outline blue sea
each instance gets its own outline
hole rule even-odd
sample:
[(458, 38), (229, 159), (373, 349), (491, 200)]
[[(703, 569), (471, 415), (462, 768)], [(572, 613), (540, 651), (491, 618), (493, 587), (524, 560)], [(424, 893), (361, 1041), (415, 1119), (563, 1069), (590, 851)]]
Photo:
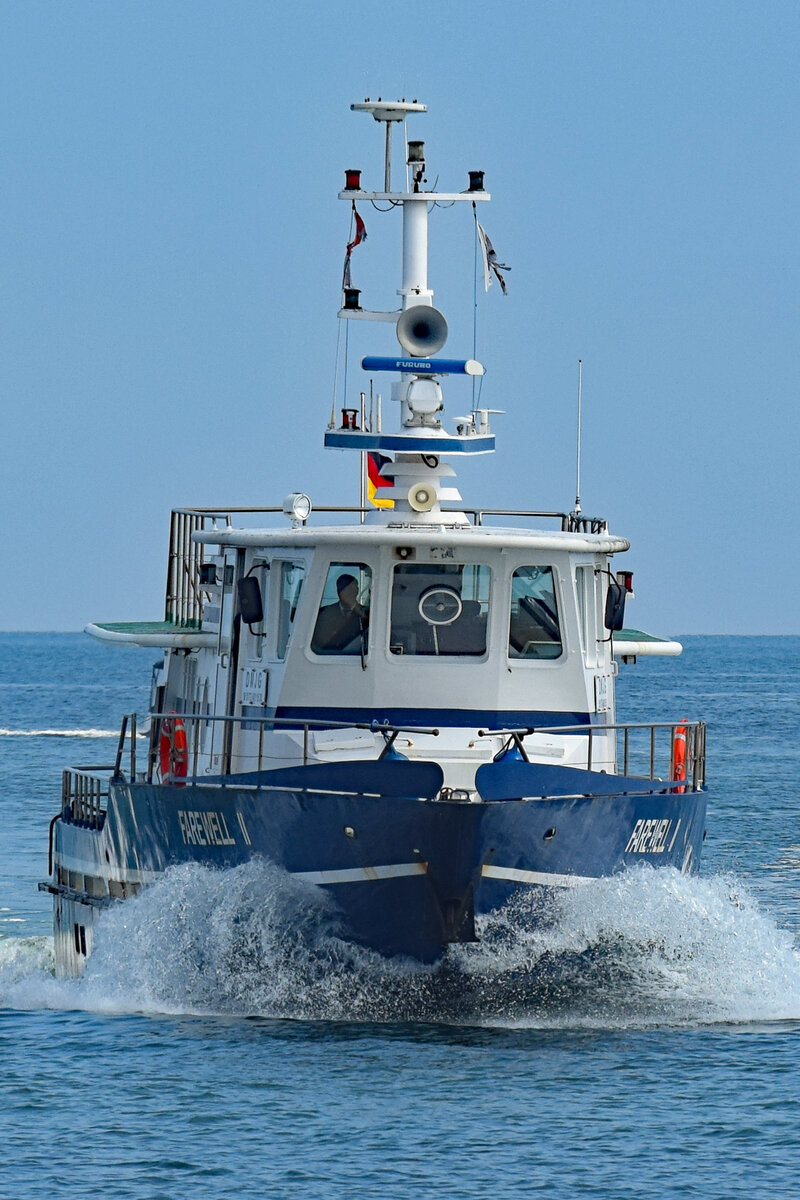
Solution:
[(267, 863), (222, 873), (182, 868), (105, 916), (84, 980), (67, 982), (53, 977), (50, 898), (36, 889), (47, 872), (48, 823), (59, 807), (61, 767), (111, 762), (122, 712), (146, 712), (152, 651), (107, 648), (80, 635), (6, 634), (0, 642), (0, 1197), (19, 1200), (37, 1197), (186, 1198), (296, 1197), (311, 1200), (546, 1196), (552, 1198), (788, 1197), (800, 1193), (800, 687), (800, 638), (686, 637), (684, 657), (620, 668), (619, 716), (633, 720), (708, 720), (709, 817), (702, 872), (693, 878), (645, 869), (565, 893), (548, 928), (535, 932), (523, 905), (498, 915), (480, 946), (458, 947), (440, 976), (345, 947)]

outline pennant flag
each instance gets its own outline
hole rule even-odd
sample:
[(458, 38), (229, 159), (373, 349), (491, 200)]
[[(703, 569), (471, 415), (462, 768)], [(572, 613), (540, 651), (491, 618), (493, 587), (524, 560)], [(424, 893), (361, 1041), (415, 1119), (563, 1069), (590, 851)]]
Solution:
[(377, 488), (393, 487), (393, 481), (381, 477), (381, 470), (384, 465), (392, 461), (389, 457), (376, 452), (368, 452), (367, 456), (368, 476), (368, 499), (375, 507), (384, 508), (394, 508), (394, 500), (382, 498), (375, 499)]
[(353, 249), (367, 239), (367, 233), (364, 221), (358, 213), (353, 202), (352, 209), (355, 221), (355, 235), (352, 241), (347, 244), (343, 275), (343, 289), (351, 287), (350, 261)]
[(503, 294), (507, 294), (507, 286), (501, 271), (511, 270), (510, 266), (498, 262), (497, 255), (485, 230), (476, 219), (476, 227), (483, 255), (485, 292), (489, 290), (492, 280), (492, 272), (495, 275), (501, 287)]

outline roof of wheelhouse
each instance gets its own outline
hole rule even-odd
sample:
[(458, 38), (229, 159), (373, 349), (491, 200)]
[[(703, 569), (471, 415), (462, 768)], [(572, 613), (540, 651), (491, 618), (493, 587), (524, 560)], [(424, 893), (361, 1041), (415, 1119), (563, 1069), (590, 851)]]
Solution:
[(200, 543), (224, 546), (263, 548), (271, 546), (305, 548), (359, 544), (370, 547), (407, 543), (422, 547), (446, 544), (477, 548), (531, 549), (577, 553), (613, 554), (628, 551), (630, 544), (627, 539), (606, 533), (596, 534), (486, 527), (457, 528), (452, 526), (403, 524), (395, 526), (369, 526), (363, 525), (303, 527), (284, 529), (217, 528), (194, 533), (193, 540)]

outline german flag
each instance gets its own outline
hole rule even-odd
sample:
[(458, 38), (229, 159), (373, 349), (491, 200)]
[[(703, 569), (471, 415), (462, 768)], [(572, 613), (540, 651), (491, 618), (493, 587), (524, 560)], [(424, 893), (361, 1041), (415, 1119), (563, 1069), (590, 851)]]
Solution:
[(377, 489), (393, 486), (393, 482), (387, 479), (382, 479), (380, 473), (383, 466), (392, 461), (389, 457), (376, 452), (367, 452), (368, 480), (367, 488), (369, 501), (373, 506), (381, 508), (394, 508), (394, 500), (375, 498)]

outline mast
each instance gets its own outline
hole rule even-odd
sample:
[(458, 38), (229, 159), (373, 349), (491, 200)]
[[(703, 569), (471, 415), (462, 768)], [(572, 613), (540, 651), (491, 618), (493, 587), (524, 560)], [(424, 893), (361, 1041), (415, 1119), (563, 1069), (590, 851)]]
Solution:
[(366, 429), (364, 420), (356, 420), (357, 406), (342, 410), (342, 424), (337, 428), (335, 412), (324, 438), (325, 446), (394, 455), (394, 462), (384, 467), (383, 478), (395, 480), (385, 497), (395, 500), (395, 511), (369, 514), (368, 520), (407, 519), (431, 523), (444, 521), (438, 502), (461, 499), (455, 487), (439, 488), (441, 476), (454, 474), (452, 466), (439, 463), (439, 456), (493, 452), (495, 440), (488, 423), (489, 410), (473, 411), (470, 416), (451, 418), (457, 422), (455, 435), (443, 428), (441, 414), (444, 407), (441, 380), (449, 375), (483, 376), (484, 367), (473, 359), (435, 358), (449, 336), (446, 318), (433, 305), (433, 293), (428, 280), (428, 206), (442, 201), (449, 207), (460, 202), (485, 202), (492, 199), (483, 186), (483, 172), (469, 171), (469, 187), (458, 193), (424, 191), (426, 159), (423, 141), (405, 141), (407, 174), (405, 191), (392, 191), (392, 129), (409, 115), (426, 113), (426, 106), (415, 101), (384, 102), (381, 98), (351, 105), (352, 110), (370, 113), (376, 122), (385, 124), (383, 192), (363, 189), (360, 170), (347, 170), (345, 189), (338, 194), (353, 205), (372, 203), (402, 208), (402, 264), (399, 308), (388, 312), (363, 308), (360, 289), (345, 286), (339, 319), (394, 323), (402, 353), (394, 357), (366, 356), (361, 360), (364, 370), (394, 373), (390, 397), (399, 404), (399, 428), (384, 431), (379, 420)]

